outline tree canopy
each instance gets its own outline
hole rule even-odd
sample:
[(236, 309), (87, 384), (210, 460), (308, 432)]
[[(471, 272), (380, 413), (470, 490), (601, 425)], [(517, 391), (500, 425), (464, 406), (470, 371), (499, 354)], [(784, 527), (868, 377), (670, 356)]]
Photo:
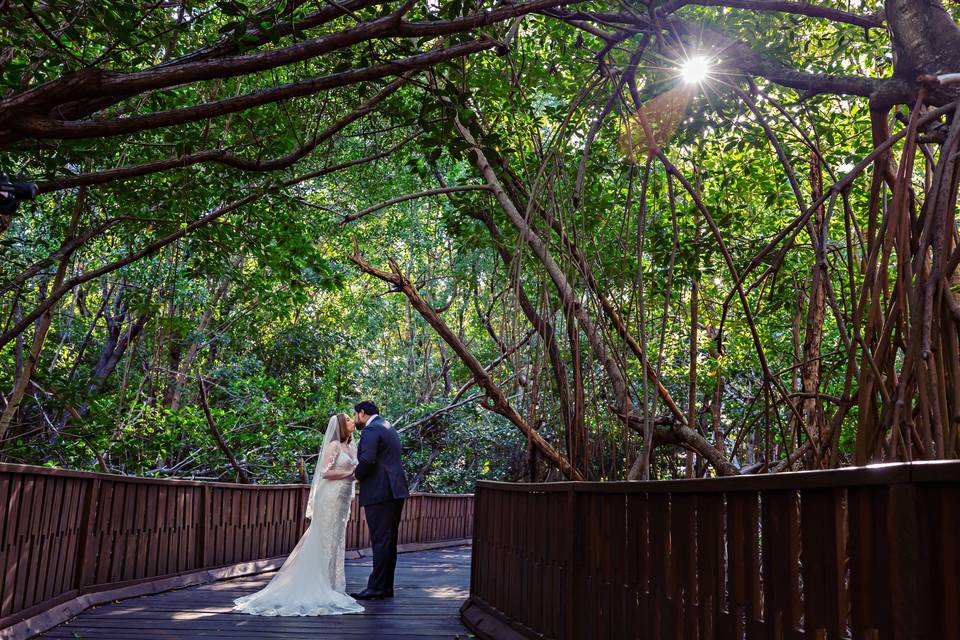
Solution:
[(421, 489), (464, 490), (476, 479), (625, 479), (725, 475), (896, 460), (955, 458), (960, 454), (960, 239), (956, 217), (960, 43), (957, 10), (938, 1), (635, 0), (610, 2), (564, 0), (380, 2), (368, 1), (149, 0), (142, 2), (0, 3), (0, 170), (38, 183), (40, 197), (0, 216), (0, 449), (4, 460), (131, 473), (272, 482), (302, 477), (330, 414), (372, 396), (402, 432), (409, 472)]

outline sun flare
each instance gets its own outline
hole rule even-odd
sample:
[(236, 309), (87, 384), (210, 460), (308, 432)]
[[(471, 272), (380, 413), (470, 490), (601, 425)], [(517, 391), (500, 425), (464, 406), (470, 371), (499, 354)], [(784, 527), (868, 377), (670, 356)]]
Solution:
[(709, 73), (709, 62), (704, 56), (695, 56), (684, 62), (680, 69), (680, 75), (684, 82), (688, 84), (694, 84), (699, 83), (705, 80)]

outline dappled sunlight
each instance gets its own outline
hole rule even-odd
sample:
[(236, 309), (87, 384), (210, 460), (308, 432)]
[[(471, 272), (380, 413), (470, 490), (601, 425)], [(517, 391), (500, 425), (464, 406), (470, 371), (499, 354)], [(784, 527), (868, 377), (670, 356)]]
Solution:
[(427, 587), (422, 590), (431, 597), (442, 599), (465, 599), (469, 596), (469, 592), (467, 589), (454, 587)]
[(231, 613), (230, 608), (226, 608), (219, 609), (210, 609), (198, 611), (182, 611), (174, 612), (170, 618), (174, 621), (186, 621), (206, 619), (215, 616)]

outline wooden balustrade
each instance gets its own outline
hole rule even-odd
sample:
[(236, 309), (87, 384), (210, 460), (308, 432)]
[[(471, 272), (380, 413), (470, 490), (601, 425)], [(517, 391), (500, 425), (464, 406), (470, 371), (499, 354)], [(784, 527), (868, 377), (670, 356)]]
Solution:
[(521, 484), (477, 483), (471, 594), (462, 611), (463, 620), (483, 638), (498, 638), (710, 640), (960, 639), (960, 462), (885, 465), (866, 468), (715, 479), (656, 482)]
[[(83, 594), (109, 590), (153, 580), (286, 555), (309, 524), (303, 517), (309, 487), (305, 485), (263, 486), (138, 478), (15, 465), (0, 465), (0, 630)], [(414, 494), (406, 503), (400, 532), (400, 545), (469, 539), (472, 535), (473, 495)], [(362, 510), (354, 503), (347, 529), (347, 549), (368, 548), (369, 536)]]

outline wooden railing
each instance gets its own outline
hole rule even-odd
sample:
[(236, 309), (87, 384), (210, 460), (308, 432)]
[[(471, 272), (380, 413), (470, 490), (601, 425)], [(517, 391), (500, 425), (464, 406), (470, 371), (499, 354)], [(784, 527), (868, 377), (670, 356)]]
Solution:
[[(309, 487), (302, 485), (253, 486), (190, 481), (158, 480), (13, 465), (0, 464), (0, 625), (2, 629), (80, 595), (183, 574), (286, 555), (307, 527), (303, 515)], [(428, 543), (471, 538), (474, 497), (415, 494), (406, 502), (400, 533), (400, 544)], [(355, 502), (348, 525), (347, 549), (360, 549), (370, 545), (364, 517)]]
[(481, 482), (477, 486), (471, 594), (462, 611), (464, 621), (484, 638), (645, 639), (836, 639), (960, 639), (960, 461), (704, 480), (631, 483), (512, 484)]

